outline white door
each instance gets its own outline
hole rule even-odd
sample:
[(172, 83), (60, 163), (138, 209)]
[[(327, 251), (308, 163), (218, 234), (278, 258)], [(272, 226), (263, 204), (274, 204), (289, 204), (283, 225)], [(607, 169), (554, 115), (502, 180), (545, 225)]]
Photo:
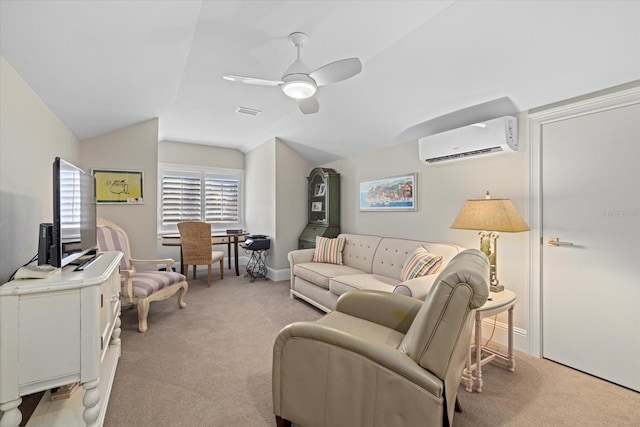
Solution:
[[(541, 143), (542, 241), (541, 279), (542, 305), (542, 353), (544, 357), (640, 392), (640, 104), (636, 103), (548, 123), (543, 126)], [(549, 238), (559, 238), (560, 246), (548, 246)]]

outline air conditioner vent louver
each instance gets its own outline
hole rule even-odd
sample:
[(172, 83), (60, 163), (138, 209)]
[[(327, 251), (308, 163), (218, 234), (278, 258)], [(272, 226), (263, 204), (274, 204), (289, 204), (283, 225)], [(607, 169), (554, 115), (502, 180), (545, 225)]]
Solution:
[(489, 148), (472, 151), (454, 154), (438, 157), (436, 158), (424, 159), (422, 160), (428, 163), (434, 163), (465, 158), (483, 154), (486, 154), (505, 151), (500, 147), (497, 146)]
[(514, 152), (518, 150), (517, 133), (517, 121), (515, 117), (507, 116), (455, 129), (418, 139), (420, 160), (430, 165), (450, 161), (466, 159), (478, 156), (509, 152)]

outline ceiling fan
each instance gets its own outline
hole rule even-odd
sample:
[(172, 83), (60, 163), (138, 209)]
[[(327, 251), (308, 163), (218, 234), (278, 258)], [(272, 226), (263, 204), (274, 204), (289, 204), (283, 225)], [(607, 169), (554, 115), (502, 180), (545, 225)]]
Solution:
[(258, 78), (233, 75), (224, 75), (223, 78), (230, 81), (263, 86), (281, 86), (284, 94), (297, 100), (299, 109), (305, 114), (310, 114), (318, 112), (319, 106), (317, 99), (313, 97), (318, 87), (348, 79), (359, 73), (362, 69), (361, 61), (357, 58), (350, 58), (336, 61), (325, 65), (311, 72), (309, 67), (300, 59), (300, 49), (309, 38), (307, 34), (300, 32), (294, 32), (289, 35), (289, 41), (297, 48), (297, 58), (287, 69), (280, 80), (269, 80)]

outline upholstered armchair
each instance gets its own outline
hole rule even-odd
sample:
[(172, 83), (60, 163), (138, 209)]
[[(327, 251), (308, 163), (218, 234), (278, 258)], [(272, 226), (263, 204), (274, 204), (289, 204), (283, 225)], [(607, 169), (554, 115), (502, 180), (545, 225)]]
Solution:
[(183, 268), (183, 273), (187, 276), (189, 265), (193, 265), (193, 279), (196, 279), (196, 273), (197, 265), (207, 265), (208, 273), (208, 288), (211, 284), (211, 269), (213, 263), (218, 262), (220, 270), (220, 278), (224, 279), (224, 252), (212, 250), (211, 224), (199, 221), (186, 221), (176, 224), (179, 230), (181, 243), (181, 261)]
[[(122, 282), (122, 299), (123, 305), (136, 305), (138, 312), (138, 328), (140, 332), (146, 332), (148, 328), (147, 321), (150, 302), (168, 299), (179, 291), (178, 304), (180, 308), (187, 307), (183, 297), (188, 289), (188, 284), (184, 275), (172, 271), (173, 259), (146, 260), (132, 259), (129, 240), (126, 232), (111, 221), (101, 218), (97, 218), (97, 233), (98, 247), (100, 251), (119, 251), (123, 253), (120, 265), (120, 271)], [(143, 265), (153, 265), (155, 269), (160, 264), (166, 265), (166, 271), (136, 271), (136, 266)]]
[(287, 326), (281, 331), (274, 344), (272, 378), (273, 406), (277, 426), (290, 426), (292, 422), (302, 427), (357, 426), (365, 427), (386, 426), (439, 426), (452, 424), (457, 393), (470, 343), (475, 309), (484, 305), (489, 293), (489, 264), (486, 256), (477, 249), (469, 249), (458, 254), (439, 275), (424, 302), (407, 296), (377, 291), (352, 291), (340, 296), (335, 310), (315, 322), (298, 322)]

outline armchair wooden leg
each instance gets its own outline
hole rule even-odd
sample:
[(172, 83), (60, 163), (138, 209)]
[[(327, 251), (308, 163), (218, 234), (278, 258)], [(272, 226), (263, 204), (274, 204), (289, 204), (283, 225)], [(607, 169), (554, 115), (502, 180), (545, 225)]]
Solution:
[(148, 327), (147, 324), (147, 320), (149, 309), (149, 302), (145, 299), (143, 299), (138, 301), (137, 307), (138, 311), (139, 332), (143, 333), (147, 331)]
[(223, 257), (220, 261), (220, 277), (222, 281), (224, 278), (224, 260)]
[(463, 412), (462, 409), (460, 402), (458, 397), (456, 395), (455, 406), (454, 410), (459, 413)]
[(193, 277), (194, 281), (196, 279), (196, 275), (197, 265), (194, 265), (193, 268)]
[(279, 427), (291, 427), (292, 425), (291, 421), (289, 421), (280, 417), (276, 415), (276, 426)]
[(208, 271), (208, 287), (212, 286), (211, 285), (211, 264), (209, 264), (207, 265)]
[(184, 301), (184, 297), (188, 289), (188, 285), (186, 281), (184, 282), (184, 286), (181, 287), (179, 292), (178, 303), (180, 308), (184, 308), (186, 307), (186, 303)]

